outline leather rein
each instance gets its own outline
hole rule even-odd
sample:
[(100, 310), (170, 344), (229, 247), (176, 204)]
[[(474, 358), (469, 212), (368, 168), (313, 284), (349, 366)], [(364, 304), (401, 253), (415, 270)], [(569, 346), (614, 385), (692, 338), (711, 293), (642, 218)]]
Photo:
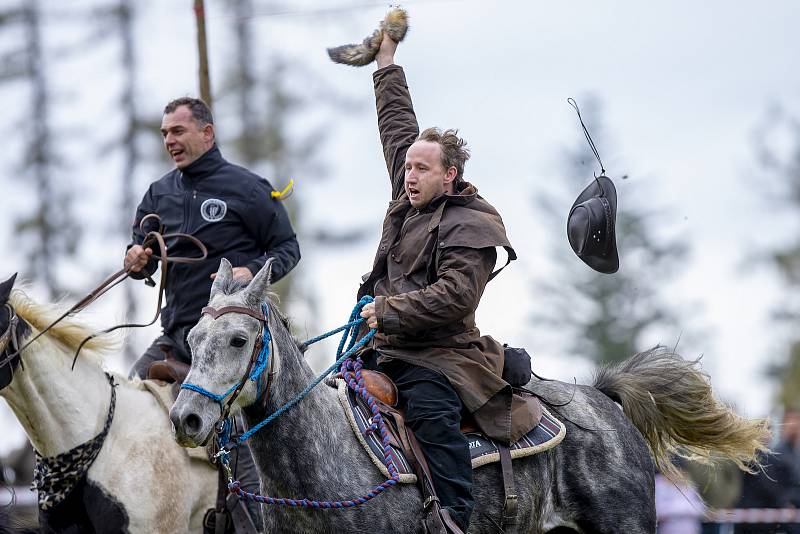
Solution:
[[(150, 257), (162, 261), (157, 307), (153, 320), (145, 324), (130, 323), (118, 325), (94, 333), (82, 340), (75, 352), (72, 364), (73, 369), (78, 356), (84, 345), (95, 337), (123, 328), (142, 328), (154, 324), (159, 317), (166, 287), (168, 264), (173, 263), (195, 264), (205, 260), (208, 255), (207, 247), (194, 236), (183, 233), (175, 233), (163, 234), (163, 227), (157, 214), (147, 214), (140, 222), (139, 228), (144, 233), (145, 221), (156, 220), (160, 230), (147, 232), (142, 243), (142, 248), (150, 248), (157, 244), (159, 253)], [(10, 304), (6, 303), (10, 315), (9, 326), (0, 338), (0, 346), (5, 345), (0, 362), (0, 368), (10, 364), (21, 352), (67, 317), (83, 310), (115, 286), (130, 276), (132, 271), (129, 265), (109, 276), (86, 296), (62, 314), (35, 336), (20, 347), (16, 333), (18, 318)], [(201, 257), (168, 257), (166, 239), (188, 239), (201, 251)], [(9, 338), (14, 351), (8, 352), (8, 340)], [(148, 277), (149, 282), (154, 285), (153, 281)]]

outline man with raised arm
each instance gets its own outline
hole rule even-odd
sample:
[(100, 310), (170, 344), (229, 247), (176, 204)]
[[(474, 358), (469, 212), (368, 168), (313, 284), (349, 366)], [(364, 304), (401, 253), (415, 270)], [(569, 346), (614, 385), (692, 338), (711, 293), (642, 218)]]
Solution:
[(535, 404), (513, 393), (512, 388), (501, 378), (504, 360), (502, 345), (488, 336), (482, 336), (475, 324), (475, 311), (488, 281), (496, 274), (497, 247), (504, 247), (510, 261), (516, 258), (499, 214), (462, 175), (469, 152), (456, 130), (427, 129), (420, 133), (403, 69), (393, 63), (397, 44), (384, 32), (373, 75), (380, 137), (391, 184), (392, 198), (384, 220), (382, 235), (371, 272), (366, 276), (357, 296), (374, 295), (374, 302), (365, 306), (361, 315), (377, 333), (368, 346), (377, 354), (378, 368), (390, 376), (398, 387), (400, 404), (405, 410), (406, 422), (419, 441), (429, 465), (435, 490), (443, 506), (463, 531), (467, 530), (474, 504), (471, 492), (472, 472), (468, 441), (460, 431), (462, 413), (472, 414), (484, 434), (509, 445), (537, 425), (539, 412)]

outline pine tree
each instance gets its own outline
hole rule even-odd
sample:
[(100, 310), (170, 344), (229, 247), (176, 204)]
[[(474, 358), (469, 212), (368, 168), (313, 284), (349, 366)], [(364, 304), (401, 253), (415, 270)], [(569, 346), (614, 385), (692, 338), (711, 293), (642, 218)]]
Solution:
[[(631, 201), (628, 194), (635, 184), (636, 179), (611, 168), (608, 174), (616, 184), (619, 201), (616, 226), (617, 241), (620, 258), (620, 270), (612, 275), (597, 273), (578, 259), (569, 247), (565, 233), (566, 219), (571, 203), (599, 170), (596, 160), (581, 134), (575, 148), (565, 152), (564, 179), (556, 181), (565, 184), (561, 191), (542, 197), (538, 204), (546, 215), (546, 225), (551, 235), (560, 236), (552, 250), (552, 258), (557, 267), (553, 278), (537, 281), (535, 289), (537, 308), (533, 318), (534, 328), (559, 332), (563, 343), (574, 355), (588, 358), (598, 363), (616, 362), (656, 343), (648, 334), (654, 329), (670, 332), (673, 337), (657, 340), (665, 344), (674, 344), (681, 334), (677, 312), (665, 303), (662, 294), (663, 287), (682, 265), (688, 246), (680, 240), (658, 238), (652, 230), (655, 215), (645, 212)], [(595, 99), (584, 99), (582, 114), (589, 130), (600, 152), (608, 151), (608, 138), (603, 132), (600, 105)]]
[[(785, 408), (800, 410), (800, 335), (798, 335), (800, 323), (800, 236), (795, 232), (790, 234), (787, 242), (769, 254), (769, 261), (778, 274), (783, 286), (783, 298), (776, 308), (774, 314), (776, 320), (789, 329), (786, 350), (783, 360), (770, 368), (769, 373), (778, 383), (778, 402)], [(777, 180), (779, 192), (777, 196), (783, 205), (776, 204), (774, 208), (786, 210), (793, 222), (795, 228), (800, 228), (800, 120), (779, 109), (769, 114), (767, 130), (757, 137), (766, 143), (759, 147), (760, 159), (765, 171)], [(790, 140), (788, 153), (784, 154), (770, 141), (774, 137), (768, 134), (783, 134)]]

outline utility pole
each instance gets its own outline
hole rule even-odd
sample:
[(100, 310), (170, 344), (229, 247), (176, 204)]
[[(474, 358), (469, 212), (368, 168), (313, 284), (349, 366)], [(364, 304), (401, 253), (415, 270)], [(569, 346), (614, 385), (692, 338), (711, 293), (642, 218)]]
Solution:
[(194, 9), (196, 17), (199, 60), (199, 76), (200, 96), (210, 108), (212, 105), (208, 60), (205, 20), (204, 0), (194, 0)]

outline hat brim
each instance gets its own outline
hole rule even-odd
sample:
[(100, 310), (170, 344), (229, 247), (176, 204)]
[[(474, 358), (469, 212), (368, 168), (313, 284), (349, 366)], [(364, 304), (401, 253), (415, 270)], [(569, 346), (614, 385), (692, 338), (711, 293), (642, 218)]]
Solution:
[[(603, 196), (608, 200), (615, 218), (617, 210), (617, 196), (616, 189), (612, 181), (603, 174), (595, 179), (582, 191), (573, 204), (570, 213), (579, 205), (592, 198)], [(593, 269), (604, 274), (612, 274), (618, 271), (619, 267), (619, 259), (616, 241), (616, 220), (614, 222), (612, 235), (608, 237), (611, 239), (611, 247), (608, 253), (604, 256), (577, 256)]]

